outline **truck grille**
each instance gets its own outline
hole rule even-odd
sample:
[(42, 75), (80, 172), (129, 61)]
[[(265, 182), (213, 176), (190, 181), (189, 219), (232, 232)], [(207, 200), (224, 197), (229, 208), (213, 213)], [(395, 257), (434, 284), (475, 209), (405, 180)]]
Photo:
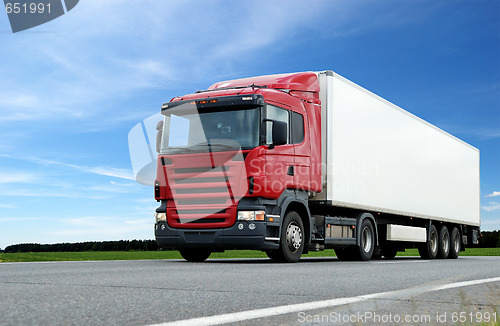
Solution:
[(164, 172), (167, 177), (167, 187), (170, 197), (167, 203), (167, 220), (170, 227), (185, 228), (214, 228), (229, 227), (235, 224), (237, 201), (247, 192), (246, 174), (244, 166), (244, 161), (232, 159), (237, 152), (216, 152), (214, 153), (205, 153), (174, 155), (168, 157), (172, 164), (162, 166)]

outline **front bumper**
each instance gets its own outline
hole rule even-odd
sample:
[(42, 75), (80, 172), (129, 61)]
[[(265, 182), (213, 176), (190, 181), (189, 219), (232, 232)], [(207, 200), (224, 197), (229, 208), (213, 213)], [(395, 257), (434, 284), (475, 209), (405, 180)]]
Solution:
[[(245, 249), (264, 250), (275, 249), (279, 249), (279, 239), (276, 235), (276, 232), (271, 232), (276, 225), (269, 225), (265, 222), (261, 222), (237, 221), (233, 226), (228, 228), (206, 229), (184, 229), (172, 228), (166, 223), (157, 223), (155, 226), (155, 234), (158, 245), (163, 248), (177, 249), (188, 248), (204, 248), (218, 250)], [(252, 225), (256, 227), (253, 230)]]

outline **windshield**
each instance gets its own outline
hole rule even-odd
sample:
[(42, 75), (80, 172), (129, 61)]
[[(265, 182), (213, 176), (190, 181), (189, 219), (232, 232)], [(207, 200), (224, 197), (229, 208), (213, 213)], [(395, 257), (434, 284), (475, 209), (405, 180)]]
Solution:
[(215, 111), (199, 110), (194, 107), (177, 109), (165, 113), (163, 132), (160, 154), (166, 154), (199, 152), (236, 150), (243, 149), (251, 149), (259, 145), (260, 108), (227, 110)]

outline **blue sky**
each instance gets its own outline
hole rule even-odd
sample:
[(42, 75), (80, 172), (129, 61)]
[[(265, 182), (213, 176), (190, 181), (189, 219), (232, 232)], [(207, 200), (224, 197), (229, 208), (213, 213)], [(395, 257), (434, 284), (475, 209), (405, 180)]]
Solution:
[(160, 105), (175, 96), (206, 88), (216, 81), (267, 74), (330, 69), (366, 88), (480, 149), (481, 157), (482, 230), (500, 229), (500, 0), (445, 1), (398, 1), (163, 1), (85, 0), (60, 18), (26, 31), (12, 34), (6, 13), (0, 16), (0, 248), (16, 243), (33, 242), (47, 243), (130, 239), (153, 239), (154, 210), (157, 206), (150, 187), (139, 185), (134, 180), (128, 151), (127, 134), (135, 124), (160, 111)]

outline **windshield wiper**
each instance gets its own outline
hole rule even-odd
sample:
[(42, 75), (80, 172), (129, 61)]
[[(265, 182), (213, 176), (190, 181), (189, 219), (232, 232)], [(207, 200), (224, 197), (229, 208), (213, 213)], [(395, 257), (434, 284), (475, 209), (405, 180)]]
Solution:
[(239, 146), (234, 146), (225, 144), (217, 143), (202, 142), (200, 143), (195, 144), (188, 146), (179, 146), (169, 147), (164, 151), (169, 154), (177, 153), (175, 154), (184, 153), (191, 153), (198, 152), (207, 148), (210, 153), (214, 148), (221, 149), (232, 150), (236, 150), (240, 149)]
[(195, 147), (208, 147), (210, 150), (216, 147), (220, 149), (237, 150), (239, 149), (239, 146), (235, 146), (224, 144), (219, 143), (201, 142), (203, 143), (198, 143), (191, 146), (190, 147), (192, 150), (194, 146)]
[(173, 152), (177, 153), (182, 152), (194, 152), (196, 151), (188, 147), (181, 146), (177, 146), (175, 147), (169, 147), (166, 149), (164, 150), (167, 152)]

